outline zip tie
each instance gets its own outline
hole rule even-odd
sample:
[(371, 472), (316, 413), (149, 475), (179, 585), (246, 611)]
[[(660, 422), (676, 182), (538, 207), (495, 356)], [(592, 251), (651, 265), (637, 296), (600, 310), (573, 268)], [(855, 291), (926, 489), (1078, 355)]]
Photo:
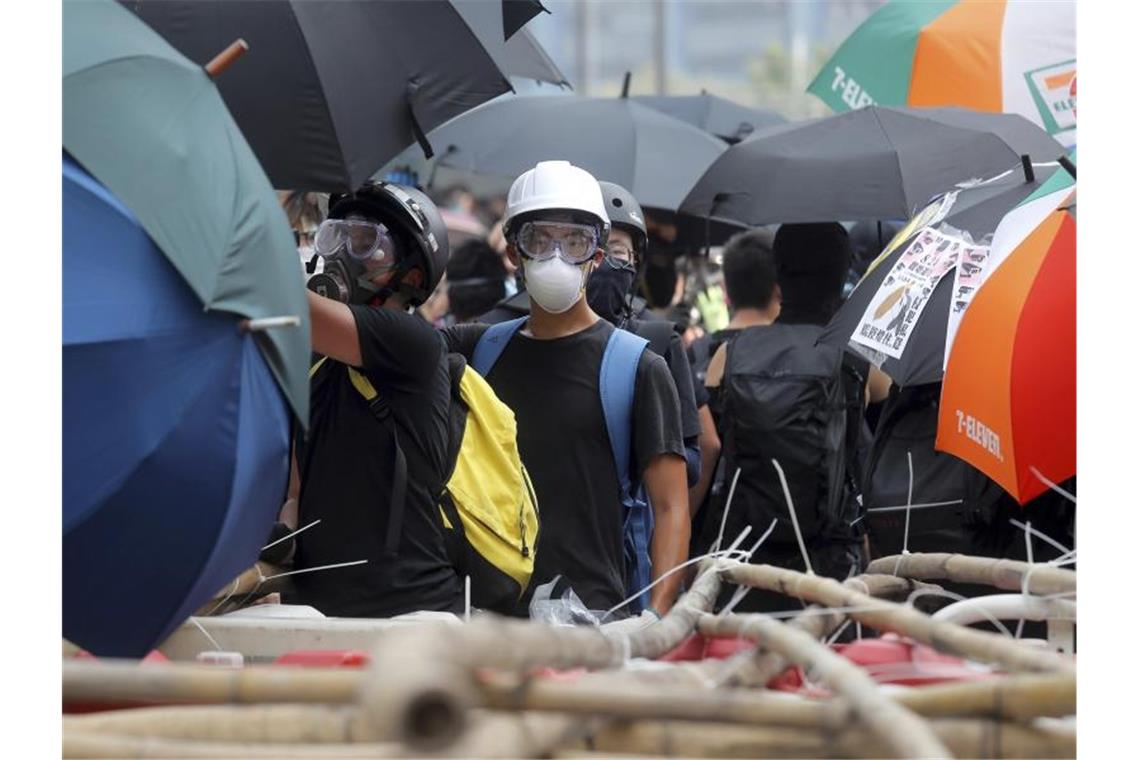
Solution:
[(802, 534), (794, 508), (784, 472), (776, 459), (772, 457), (771, 461), (777, 472), (782, 487), (797, 540), (806, 568), (808, 574), (814, 575), (814, 571), (803, 539)]
[(867, 513), (875, 512), (880, 512), (899, 511), (911, 509), (921, 509), (951, 506), (963, 503), (964, 499), (955, 499), (946, 501), (915, 504), (907, 505), (907, 504), (868, 508)]
[(263, 582), (283, 577), (317, 571), (346, 567), (359, 565), (369, 563), (368, 558), (356, 561), (333, 564), (307, 568), (277, 574), (267, 577), (263, 577), (259, 583), (259, 588), (262, 582)]
[(909, 448), (907, 452), (908, 472), (908, 481), (907, 504), (905, 516), (903, 543), (902, 549), (894, 567), (893, 575), (897, 576), (901, 563), (903, 557), (910, 554), (908, 547), (909, 537), (909, 530), (911, 509), (910, 507), (913, 501), (913, 485), (914, 479), (912, 454)]
[(465, 576), (465, 599), (464, 618), (465, 622), (470, 622), (471, 614), (471, 577), (469, 574)]
[(205, 628), (195, 617), (191, 617), (190, 620), (198, 629), (209, 640), (215, 651), (223, 651), (220, 645)]
[[(705, 559), (744, 554), (735, 550), (736, 543), (731, 547), (723, 551), (713, 552), (690, 559), (672, 568), (633, 595), (625, 599), (603, 613), (598, 623), (601, 623), (608, 619), (613, 613), (636, 600), (642, 595), (676, 572), (686, 567), (697, 563)], [(750, 525), (737, 540), (738, 544), (750, 529)]]
[(1078, 503), (1075, 496), (1044, 476), (1035, 466), (1030, 466), (1029, 471), (1052, 490), (1060, 494), (1074, 504)]
[[(746, 585), (740, 585), (736, 591), (724, 607), (718, 614), (719, 617), (723, 617), (732, 612), (748, 593), (753, 590), (753, 587)], [(745, 555), (745, 561), (750, 562), (752, 557), (762, 544), (770, 535), (773, 531), (777, 523), (777, 519), (773, 519), (767, 531), (756, 541)]]
[(321, 519), (317, 519), (306, 525), (262, 547), (260, 551), (264, 551), (284, 541), (297, 535), (311, 527), (312, 527), (321, 522)]
[(742, 471), (742, 467), (737, 467), (735, 474), (731, 483), (720, 525), (716, 541), (710, 548), (710, 552), (714, 552), (718, 550), (720, 546), (726, 526), (728, 516), (738, 480)]
[(1076, 551), (1067, 547), (1040, 531), (1032, 528), (1029, 523), (1023, 523), (1011, 517), (1008, 521), (1013, 525), (1028, 532), (1063, 552), (1063, 557)]

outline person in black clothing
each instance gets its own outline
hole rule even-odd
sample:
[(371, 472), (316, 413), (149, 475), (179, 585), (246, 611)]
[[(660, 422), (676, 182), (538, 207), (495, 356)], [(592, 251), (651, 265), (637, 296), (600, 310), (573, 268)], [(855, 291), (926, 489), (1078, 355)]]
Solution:
[[(309, 301), (314, 351), (324, 357), (312, 375), (310, 428), (307, 437), (296, 442), (295, 452), (300, 491), (298, 525), (321, 522), (298, 535), (295, 564), (300, 569), (367, 559), (367, 564), (295, 575), (298, 600), (332, 616), (386, 617), (418, 610), (462, 611), (462, 583), (446, 557), (437, 498), (444, 483), (448, 445), (448, 419), (451, 388), (444, 344), (432, 327), (408, 311), (430, 295), (443, 272), (448, 253), (446, 229), (433, 203), (418, 190), (386, 184), (369, 185), (352, 194), (332, 199), (329, 217), (316, 232), (316, 250), (325, 260), (324, 274), (310, 279)], [(383, 424), (354, 385), (354, 372), (368, 380), (383, 399), (391, 419)], [(406, 459), (406, 489), (401, 510), (393, 484), (398, 480), (397, 441)], [(339, 298), (323, 297), (317, 289)]]
[(680, 335), (670, 322), (651, 315), (644, 319), (634, 315), (633, 290), (638, 270), (645, 257), (648, 238), (641, 208), (635, 198), (622, 186), (608, 182), (599, 182), (611, 226), (606, 246), (606, 256), (590, 275), (586, 290), (587, 303), (593, 311), (616, 327), (627, 330), (648, 340), (650, 349), (664, 358), (673, 377), (680, 403), (683, 435), (686, 451), (688, 484), (691, 488), (698, 482), (702, 465), (706, 458), (715, 458), (714, 448), (719, 452), (719, 441), (712, 430), (713, 439), (701, 438), (708, 433), (701, 426), (708, 409), (700, 410), (696, 402), (692, 371)]
[(470, 322), (502, 299), (506, 290), (505, 279), (507, 274), (501, 258), (489, 244), (482, 240), (470, 240), (458, 247), (451, 256), (447, 265), (447, 290), (451, 314), (457, 322)]
[[(511, 260), (521, 262), (532, 306), (524, 328), (514, 334), (485, 379), (516, 415), (520, 454), (532, 478), (542, 515), (535, 571), (520, 612), (528, 606), (534, 589), (560, 575), (591, 610), (607, 610), (625, 598), (622, 503), (618, 478), (599, 397), (599, 368), (609, 337), (616, 328), (597, 316), (583, 297), (591, 271), (602, 262), (609, 224), (598, 183), (589, 173), (564, 161), (548, 161), (521, 175), (511, 187), (505, 226)], [(656, 521), (651, 547), (654, 579), (683, 561), (688, 544), (689, 521), (685, 493), (685, 462), (677, 392), (663, 358), (644, 350), (637, 366), (631, 425), (631, 468), (645, 486)], [(444, 331), (449, 348), (471, 358), (487, 325), (459, 325)], [(675, 573), (652, 589), (650, 605), (662, 614), (672, 605), (682, 577)]]

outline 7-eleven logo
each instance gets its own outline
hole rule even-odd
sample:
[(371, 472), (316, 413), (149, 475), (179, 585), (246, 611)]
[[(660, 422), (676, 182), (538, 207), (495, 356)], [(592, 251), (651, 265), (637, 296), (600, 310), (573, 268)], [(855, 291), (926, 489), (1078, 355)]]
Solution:
[(1033, 70), (1025, 73), (1027, 83), (1039, 112), (1044, 128), (1052, 135), (1076, 128), (1076, 59)]

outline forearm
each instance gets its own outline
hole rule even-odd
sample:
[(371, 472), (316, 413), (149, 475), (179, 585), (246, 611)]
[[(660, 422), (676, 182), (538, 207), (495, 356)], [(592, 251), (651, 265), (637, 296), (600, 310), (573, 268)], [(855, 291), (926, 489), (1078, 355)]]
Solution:
[(714, 476), (721, 449), (721, 443), (709, 408), (706, 404), (699, 409), (701, 428), (700, 438), (701, 466), (700, 476), (697, 483), (689, 490), (689, 509), (690, 519), (695, 516), (706, 497)]
[[(655, 458), (646, 469), (643, 478), (651, 506), (654, 511), (655, 525), (650, 549), (653, 569), (652, 576), (654, 582), (687, 559), (690, 530), (690, 519), (686, 501), (687, 493), (685, 486), (685, 463), (681, 457), (664, 453)], [(650, 596), (652, 607), (663, 615), (670, 609), (679, 591), (683, 578), (682, 573), (674, 573), (652, 589)]]
[(348, 365), (360, 367), (362, 361), (361, 350), (355, 320), (347, 305), (318, 295), (309, 290), (307, 294), (310, 312), (312, 343), (313, 351)]

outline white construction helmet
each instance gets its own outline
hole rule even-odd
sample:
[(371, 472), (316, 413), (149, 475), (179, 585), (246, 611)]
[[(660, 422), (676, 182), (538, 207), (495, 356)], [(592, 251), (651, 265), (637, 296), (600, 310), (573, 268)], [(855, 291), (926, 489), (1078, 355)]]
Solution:
[(553, 210), (562, 210), (592, 218), (590, 222), (598, 224), (601, 238), (604, 242), (609, 231), (610, 224), (602, 194), (597, 181), (590, 173), (564, 160), (540, 161), (536, 166), (519, 176), (512, 185), (508, 194), (506, 216), (504, 223), (504, 234), (510, 239), (519, 222), (534, 212)]

